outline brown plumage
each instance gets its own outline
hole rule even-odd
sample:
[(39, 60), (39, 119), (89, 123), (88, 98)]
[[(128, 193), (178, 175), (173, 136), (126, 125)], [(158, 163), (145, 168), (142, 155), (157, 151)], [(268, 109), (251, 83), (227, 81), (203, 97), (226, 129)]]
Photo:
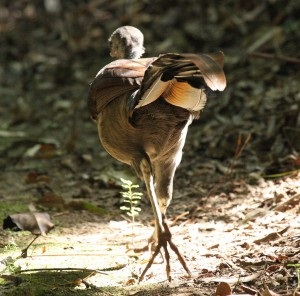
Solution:
[(151, 239), (157, 241), (157, 246), (149, 262), (140, 277), (141, 281), (162, 247), (165, 253), (167, 277), (170, 281), (170, 270), (168, 244), (175, 253), (188, 274), (191, 274), (184, 259), (172, 241), (171, 234), (166, 221), (166, 210), (172, 199), (173, 185), (173, 180), (176, 168), (180, 163), (188, 127), (194, 118), (198, 118), (200, 113), (204, 107), (208, 94), (215, 91), (223, 91), (226, 85), (226, 79), (222, 69), (224, 57), (222, 53), (210, 54), (165, 54), (152, 58), (139, 58), (144, 51), (142, 33), (134, 27), (126, 26), (118, 29), (113, 33), (109, 40), (112, 56), (120, 59), (109, 64), (100, 70), (90, 87), (88, 99), (89, 110), (92, 118), (96, 121), (101, 142), (104, 148), (116, 159), (133, 167), (138, 176), (144, 180), (151, 203), (155, 219), (155, 231)]

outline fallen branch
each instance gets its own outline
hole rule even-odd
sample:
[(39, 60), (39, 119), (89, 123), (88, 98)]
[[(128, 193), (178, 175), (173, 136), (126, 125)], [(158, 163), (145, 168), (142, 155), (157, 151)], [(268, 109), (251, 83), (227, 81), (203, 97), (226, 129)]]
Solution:
[(90, 272), (94, 272), (107, 275), (107, 273), (106, 273), (101, 270), (90, 269), (80, 268), (38, 268), (34, 269), (29, 269), (17, 271), (20, 273), (31, 272), (52, 271), (81, 271)]
[(23, 273), (26, 272), (47, 271), (81, 271), (94, 272), (107, 275), (108, 274), (103, 271), (112, 271), (121, 269), (125, 267), (127, 265), (125, 264), (120, 264), (115, 266), (101, 269), (95, 269), (77, 268), (49, 268), (31, 269), (21, 270), (17, 272)]

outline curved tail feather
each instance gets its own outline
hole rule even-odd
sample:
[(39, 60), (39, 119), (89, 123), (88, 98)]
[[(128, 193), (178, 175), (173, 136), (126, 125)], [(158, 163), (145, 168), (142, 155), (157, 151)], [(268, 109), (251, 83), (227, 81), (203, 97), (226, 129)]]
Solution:
[(193, 111), (199, 111), (205, 106), (206, 98), (205, 89), (209, 88), (213, 91), (221, 91), (225, 89), (226, 85), (226, 79), (223, 70), (224, 56), (222, 52), (214, 54), (165, 54), (158, 57), (155, 61), (150, 64), (145, 73), (139, 93), (139, 98), (138, 103), (135, 108), (139, 108), (149, 104), (162, 96), (170, 104)]

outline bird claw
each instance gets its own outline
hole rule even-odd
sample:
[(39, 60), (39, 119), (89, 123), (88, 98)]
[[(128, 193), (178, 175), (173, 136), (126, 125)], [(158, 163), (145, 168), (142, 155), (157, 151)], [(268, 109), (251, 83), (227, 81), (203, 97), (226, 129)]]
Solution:
[(139, 278), (138, 284), (139, 283), (144, 279), (144, 277), (149, 269), (152, 265), (156, 257), (160, 252), (161, 248), (163, 247), (165, 255), (166, 267), (166, 272), (168, 281), (171, 282), (171, 277), (170, 272), (171, 274), (170, 261), (170, 255), (168, 249), (168, 244), (173, 251), (177, 256), (181, 264), (186, 271), (189, 276), (191, 277), (191, 273), (188, 267), (184, 258), (181, 254), (177, 246), (172, 242), (171, 237), (169, 230), (166, 232), (168, 233), (167, 237), (162, 234), (159, 238), (158, 244), (156, 247), (154, 252)]

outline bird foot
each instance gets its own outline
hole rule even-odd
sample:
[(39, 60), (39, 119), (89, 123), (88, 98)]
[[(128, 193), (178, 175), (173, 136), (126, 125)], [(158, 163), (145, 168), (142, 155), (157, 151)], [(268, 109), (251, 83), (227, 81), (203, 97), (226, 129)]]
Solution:
[(157, 244), (155, 241), (151, 241), (153, 242), (148, 242), (148, 244), (144, 246), (137, 248), (133, 248), (133, 251), (136, 253), (140, 253), (149, 251), (150, 253), (150, 254), (156, 250)]
[(155, 252), (157, 245), (157, 235), (155, 230), (152, 235), (149, 237), (147, 245), (143, 246), (144, 247), (135, 248), (132, 250), (136, 253), (149, 252), (151, 257), (152, 252)]
[(166, 272), (168, 281), (171, 281), (171, 277), (170, 272), (171, 271), (170, 264), (170, 256), (168, 248), (168, 244), (173, 251), (177, 256), (179, 261), (190, 277), (191, 277), (191, 273), (188, 267), (184, 258), (181, 254), (177, 246), (172, 242), (171, 238), (172, 236), (170, 231), (165, 221), (163, 221), (164, 231), (165, 232), (160, 232), (158, 235), (158, 243), (153, 254), (139, 278), (139, 284), (144, 278), (144, 277), (149, 269), (152, 265), (157, 255), (161, 252), (161, 248), (163, 248), (164, 249), (166, 265)]

